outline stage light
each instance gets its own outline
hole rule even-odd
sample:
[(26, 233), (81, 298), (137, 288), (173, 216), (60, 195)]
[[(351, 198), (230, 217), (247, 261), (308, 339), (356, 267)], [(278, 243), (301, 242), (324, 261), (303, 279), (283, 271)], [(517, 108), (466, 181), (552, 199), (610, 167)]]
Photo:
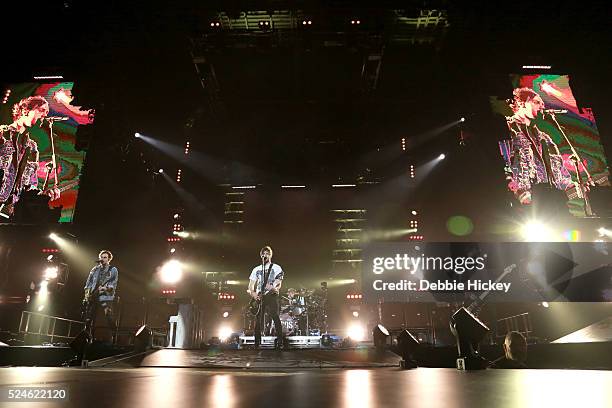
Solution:
[(412, 210), (411, 213), (413, 215), (418, 215), (418, 212), (416, 210)]
[(141, 136), (141, 134), (137, 132), (134, 134), (135, 138), (140, 138)]
[(170, 253), (175, 253), (176, 251), (176, 249), (175, 248), (171, 248), (170, 251)]
[(242, 282), (238, 280), (227, 280), (226, 283), (228, 285), (240, 285), (244, 283), (245, 282)]
[(528, 242), (547, 242), (554, 241), (554, 234), (550, 228), (544, 224), (536, 220), (532, 220), (521, 226), (521, 234), (524, 240)]
[(549, 303), (545, 301), (544, 301), (540, 304), (545, 308), (549, 308)]
[(612, 238), (612, 231), (604, 227), (602, 227), (597, 230), (597, 233), (598, 231), (600, 237), (604, 237)]
[(173, 216), (174, 219), (178, 219), (180, 217), (179, 213), (175, 213)]
[(486, 368), (488, 361), (481, 356), (478, 350), (478, 345), (489, 331), (488, 327), (469, 311), (466, 308), (462, 307), (451, 316), (450, 322), (451, 330), (456, 337), (457, 343), (458, 357), (456, 361), (456, 367), (460, 370), (465, 370), (482, 369)]
[(219, 328), (218, 335), (219, 339), (222, 341), (226, 341), (231, 335), (233, 331), (232, 330), (229, 326), (222, 326)]
[(466, 121), (465, 117), (461, 117), (460, 120), (460, 122), (465, 122)]
[(134, 343), (134, 351), (138, 353), (142, 353), (151, 348), (152, 346), (152, 330), (148, 326), (144, 325), (139, 328), (135, 334)]
[(38, 306), (37, 309), (38, 312), (42, 312), (44, 310), (45, 306), (46, 305), (42, 304)]
[(358, 318), (359, 316), (359, 312), (357, 311), (353, 311), (352, 313), (353, 317)]
[(354, 323), (349, 326), (347, 330), (347, 337), (355, 341), (363, 341), (365, 338), (365, 331), (362, 325), (357, 323)]
[(373, 336), (374, 345), (379, 351), (385, 347), (387, 343), (387, 339), (390, 335), (388, 331), (382, 324), (377, 324), (379, 325), (375, 326), (372, 332)]
[(43, 280), (40, 284), (40, 288), (38, 292), (39, 299), (43, 300), (47, 298), (48, 294), (48, 282), (47, 280)]
[(333, 184), (332, 187), (335, 188), (354, 187), (356, 187), (356, 185), (354, 184)]
[(183, 271), (182, 270), (182, 266), (180, 262), (176, 260), (170, 260), (165, 263), (161, 268), (160, 273), (160, 279), (165, 283), (175, 283), (181, 280)]
[(158, 173), (163, 174), (164, 173), (164, 169), (162, 168), (161, 167), (158, 171)]
[(416, 368), (417, 364), (414, 358), (414, 354), (419, 346), (419, 342), (409, 331), (404, 329), (400, 333), (397, 338), (397, 346), (392, 349), (397, 354), (403, 358), (400, 362), (400, 368), (405, 369), (409, 369)]
[(54, 233), (50, 233), (49, 236), (49, 238), (53, 240), (57, 240), (59, 237), (58, 235)]
[(51, 267), (47, 267), (44, 272), (44, 278), (47, 280), (56, 279), (58, 276), (58, 268), (57, 266), (53, 266)]
[(52, 261), (54, 256), (53, 255), (49, 255), (46, 259), (48, 259), (46, 260), (50, 262)]
[(226, 312), (223, 312), (222, 316), (224, 317), (222, 318), (227, 318), (229, 316), (229, 312), (225, 311)]
[(441, 153), (438, 157), (439, 160), (444, 160), (446, 157), (446, 155), (442, 153), (442, 155)]
[(76, 337), (69, 343), (69, 347), (77, 354), (76, 358), (79, 363), (82, 361), (86, 351), (86, 347), (92, 340), (90, 336), (88, 331), (84, 329), (76, 335)]

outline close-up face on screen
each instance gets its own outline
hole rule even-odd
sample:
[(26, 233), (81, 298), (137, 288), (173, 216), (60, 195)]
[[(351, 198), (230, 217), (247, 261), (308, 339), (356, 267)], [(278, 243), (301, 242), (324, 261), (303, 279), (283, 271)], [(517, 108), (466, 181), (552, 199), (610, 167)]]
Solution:
[(70, 82), (57, 82), (53, 83), (27, 83), (4, 85), (4, 98), (0, 107), (1, 136), (0, 145), (0, 171), (2, 183), (0, 188), (1, 222), (11, 222), (38, 223), (52, 221), (63, 223), (72, 222), (77, 203), (80, 179), (86, 152), (75, 147), (78, 127), (92, 124), (94, 120), (94, 110), (85, 110), (78, 106), (73, 105), (74, 96), (72, 92), (74, 84)]

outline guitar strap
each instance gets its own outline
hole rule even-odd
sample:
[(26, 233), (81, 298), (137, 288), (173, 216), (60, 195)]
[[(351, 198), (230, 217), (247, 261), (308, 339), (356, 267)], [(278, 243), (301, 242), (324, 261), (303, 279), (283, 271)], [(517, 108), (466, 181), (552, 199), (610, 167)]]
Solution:
[(264, 269), (262, 265), (262, 269), (263, 274), (262, 278), (261, 293), (264, 294), (264, 292), (265, 288), (268, 283), (269, 277), (271, 273), (273, 265), (271, 262), (267, 272)]

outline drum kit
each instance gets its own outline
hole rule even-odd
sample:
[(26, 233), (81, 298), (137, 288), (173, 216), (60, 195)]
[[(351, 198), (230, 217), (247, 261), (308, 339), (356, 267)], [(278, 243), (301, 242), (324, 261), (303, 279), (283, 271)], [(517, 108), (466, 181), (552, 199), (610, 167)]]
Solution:
[[(280, 310), (279, 315), (285, 336), (298, 336), (319, 335), (325, 331), (325, 312), (326, 296), (318, 291), (303, 288), (298, 290), (290, 287), (285, 295), (280, 296)], [(265, 316), (268, 323), (264, 325), (266, 333), (270, 333), (270, 327), (271, 323)]]

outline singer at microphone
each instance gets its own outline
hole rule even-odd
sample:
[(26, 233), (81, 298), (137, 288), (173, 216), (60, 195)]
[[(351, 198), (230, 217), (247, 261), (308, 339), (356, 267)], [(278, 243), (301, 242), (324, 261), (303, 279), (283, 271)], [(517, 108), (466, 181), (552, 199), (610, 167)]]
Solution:
[(109, 264), (113, 258), (111, 251), (103, 250), (99, 254), (97, 264), (91, 270), (84, 287), (84, 304), (90, 304), (92, 307), (87, 308), (83, 317), (88, 328), (92, 329), (95, 325), (96, 308), (101, 308), (104, 312), (107, 322), (109, 328), (114, 332), (116, 328), (113, 310), (113, 305), (118, 283), (118, 268)]
[(567, 110), (547, 109), (541, 96), (531, 88), (521, 87), (513, 90), (513, 97), (509, 105), (513, 112), (512, 116), (506, 118), (513, 148), (510, 157), (510, 165), (507, 173), (508, 189), (513, 192), (517, 200), (524, 205), (532, 204), (532, 187), (538, 184), (545, 184), (552, 188), (568, 193), (576, 184), (573, 180), (568, 170), (563, 164), (563, 158), (557, 145), (549, 135), (538, 128), (535, 120), (539, 112), (550, 115), (567, 113)]

